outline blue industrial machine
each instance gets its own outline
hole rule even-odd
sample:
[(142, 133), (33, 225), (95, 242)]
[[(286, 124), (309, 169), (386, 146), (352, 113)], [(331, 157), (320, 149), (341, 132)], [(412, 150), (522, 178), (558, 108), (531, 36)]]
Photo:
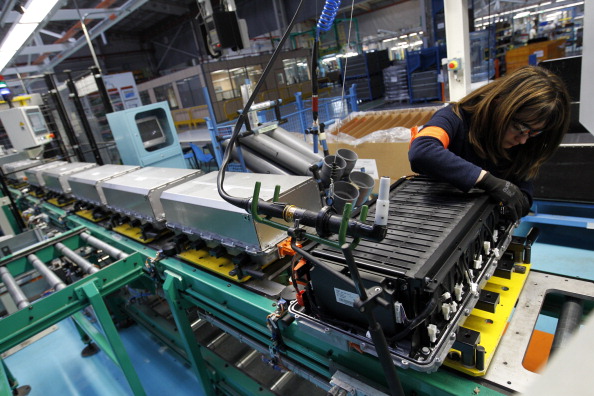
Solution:
[(154, 166), (169, 168), (186, 168), (181, 148), (167, 102), (160, 102), (144, 106), (107, 114), (107, 118), (123, 163), (127, 165)]

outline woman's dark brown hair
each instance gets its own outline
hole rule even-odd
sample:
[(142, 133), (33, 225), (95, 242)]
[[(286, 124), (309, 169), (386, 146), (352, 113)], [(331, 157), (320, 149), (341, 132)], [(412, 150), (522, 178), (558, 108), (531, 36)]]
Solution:
[[(497, 164), (510, 159), (512, 163), (506, 175), (523, 180), (535, 177), (540, 167), (556, 150), (568, 128), (570, 117), (570, 101), (568, 91), (560, 78), (546, 69), (536, 66), (526, 66), (511, 74), (475, 90), (458, 102), (453, 104), (455, 112), (460, 116), (460, 109), (470, 114), (469, 141), (480, 156)], [(539, 135), (528, 139), (525, 144), (516, 146), (514, 158), (510, 158), (509, 151), (502, 147), (504, 136), (509, 126), (516, 119), (528, 125), (544, 124), (543, 132)]]

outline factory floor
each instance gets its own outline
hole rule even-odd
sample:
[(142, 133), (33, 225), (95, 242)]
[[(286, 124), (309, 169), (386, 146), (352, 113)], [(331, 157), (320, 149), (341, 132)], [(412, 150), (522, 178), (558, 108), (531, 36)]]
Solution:
[[(67, 319), (50, 328), (49, 333), (17, 352), (7, 357), (5, 362), (12, 374), (18, 381), (20, 386), (28, 385), (32, 388), (30, 395), (59, 396), (108, 396), (131, 395), (132, 393), (122, 372), (104, 352), (100, 352), (91, 357), (81, 358), (80, 353), (84, 346), (71, 319)], [(119, 332), (133, 365), (148, 396), (177, 395), (197, 395), (198, 382), (189, 368), (165, 347), (158, 343), (150, 333), (138, 325), (134, 325)]]

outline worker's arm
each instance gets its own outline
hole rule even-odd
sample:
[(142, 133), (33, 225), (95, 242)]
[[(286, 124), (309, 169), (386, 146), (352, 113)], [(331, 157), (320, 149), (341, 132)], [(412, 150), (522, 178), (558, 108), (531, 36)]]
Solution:
[(422, 174), (450, 183), (464, 192), (468, 192), (476, 183), (482, 170), (479, 166), (473, 164), (455, 154), (446, 148), (441, 140), (436, 137), (423, 135), (426, 128), (412, 141), (409, 153), (409, 159), (412, 171)]

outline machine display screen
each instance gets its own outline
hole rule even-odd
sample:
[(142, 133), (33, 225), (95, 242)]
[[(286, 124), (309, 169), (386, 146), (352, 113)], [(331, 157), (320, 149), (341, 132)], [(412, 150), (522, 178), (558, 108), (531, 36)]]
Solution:
[(166, 137), (164, 133), (158, 118), (154, 116), (150, 116), (152, 117), (147, 117), (136, 120), (136, 122), (144, 148), (147, 149), (152, 148), (155, 146), (166, 142)]
[(47, 132), (47, 130), (43, 116), (41, 112), (37, 111), (27, 111), (27, 116), (31, 125), (32, 129), (33, 130), (35, 134), (43, 134)]

